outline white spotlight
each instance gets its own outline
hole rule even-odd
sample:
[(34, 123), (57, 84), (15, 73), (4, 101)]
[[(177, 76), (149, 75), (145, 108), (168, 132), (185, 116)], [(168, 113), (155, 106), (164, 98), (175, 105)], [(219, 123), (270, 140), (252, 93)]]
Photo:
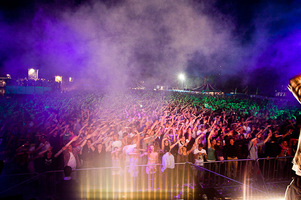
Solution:
[(28, 79), (34, 80), (38, 80), (38, 69), (37, 69), (32, 68), (28, 69)]
[(28, 70), (28, 74), (30, 75), (34, 73), (35, 73), (35, 69), (32, 68)]
[(184, 81), (185, 79), (185, 74), (182, 73), (178, 75), (179, 80)]

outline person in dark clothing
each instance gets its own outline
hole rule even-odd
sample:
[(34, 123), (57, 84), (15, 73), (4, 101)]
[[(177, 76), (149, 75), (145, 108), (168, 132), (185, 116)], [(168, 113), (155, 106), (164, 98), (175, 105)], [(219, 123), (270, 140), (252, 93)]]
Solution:
[[(39, 159), (40, 163), (39, 161), (40, 166), (38, 168), (40, 172), (44, 172), (51, 171), (56, 169), (56, 163), (57, 159), (53, 156), (53, 153), (51, 149), (48, 149), (43, 157)], [(44, 173), (42, 176), (43, 181), (42, 182), (40, 186), (44, 189), (44, 192), (42, 192), (51, 196), (53, 194), (54, 190), (53, 184), (50, 184), (55, 182), (55, 174), (51, 173)]]
[[(237, 160), (238, 158), (237, 156), (238, 148), (234, 140), (234, 138), (230, 138), (229, 143), (230, 144), (226, 144), (225, 149), (225, 153), (228, 161), (229, 160)], [(237, 172), (238, 162), (236, 161), (229, 161), (228, 163), (227, 172), (227, 176), (230, 177), (235, 178), (237, 176)], [(231, 173), (233, 169), (233, 176), (231, 176)]]
[(241, 134), (240, 136), (239, 134), (239, 139), (235, 141), (236, 146), (237, 144), (238, 151), (237, 155), (238, 159), (246, 159), (248, 155), (248, 143), (243, 134)]
[(216, 141), (216, 148), (215, 146), (216, 150), (216, 156), (218, 161), (223, 161), (224, 159), (224, 152), (223, 145), (224, 147), (223, 140), (222, 142), (220, 138), (219, 140)]
[[(266, 149), (265, 147), (266, 156), (269, 157), (277, 157), (280, 153), (280, 149), (281, 151), (279, 144), (279, 136), (275, 133), (277, 132), (273, 132), (271, 137), (270, 141), (266, 143)], [(271, 132), (271, 129), (269, 129), (269, 132)]]
[(51, 133), (50, 131), (50, 135), (49, 142), (53, 149), (52, 149), (54, 153), (58, 152), (62, 147), (62, 143), (59, 132), (56, 127)]
[(48, 150), (42, 160), (42, 171), (51, 171), (55, 169), (55, 160), (52, 150)]
[(104, 167), (105, 165), (105, 152), (106, 154), (104, 146), (102, 143), (98, 143), (96, 149), (94, 153), (94, 160), (95, 164), (94, 162), (95, 167)]
[(93, 152), (95, 152), (95, 148), (92, 144), (92, 143), (91, 139), (89, 139), (84, 141), (84, 145), (82, 150), (82, 154), (81, 154), (83, 162), (83, 167), (92, 167), (93, 163), (93, 158), (95, 153)]

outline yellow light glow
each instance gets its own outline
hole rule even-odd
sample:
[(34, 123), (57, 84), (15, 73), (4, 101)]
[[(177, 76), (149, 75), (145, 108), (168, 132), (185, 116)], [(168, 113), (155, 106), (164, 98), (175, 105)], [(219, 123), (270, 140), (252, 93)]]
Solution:
[(28, 70), (28, 74), (31, 75), (34, 73), (35, 73), (35, 69), (32, 68)]
[(61, 83), (62, 81), (62, 76), (55, 76), (55, 82)]
[(289, 84), (288, 88), (299, 102), (300, 104), (301, 102), (301, 75), (300, 75), (293, 77), (289, 82)]
[(28, 69), (28, 79), (33, 80), (38, 80), (38, 70), (33, 68), (29, 68), (31, 69)]

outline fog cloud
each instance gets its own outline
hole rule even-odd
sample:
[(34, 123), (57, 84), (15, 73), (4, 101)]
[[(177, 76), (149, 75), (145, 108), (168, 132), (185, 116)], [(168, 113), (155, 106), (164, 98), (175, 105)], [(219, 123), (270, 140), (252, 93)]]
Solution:
[[(19, 74), (22, 70), (26, 72), (27, 67), (40, 67), (40, 76), (52, 76), (58, 74), (76, 77), (77, 80), (81, 79), (88, 86), (123, 88), (137, 81), (143, 81), (147, 84), (152, 85), (162, 84), (175, 86), (178, 72), (190, 71), (192, 76), (202, 76), (219, 71), (223, 77), (242, 76), (241, 72), (252, 73), (261, 68), (266, 67), (265, 62), (272, 63), (270, 67), (278, 67), (278, 63), (272, 56), (267, 56), (271, 45), (276, 48), (275, 40), (279, 41), (278, 45), (291, 41), (284, 38), (270, 38), (270, 24), (276, 19), (265, 17), (272, 10), (276, 7), (259, 8), (258, 13), (252, 21), (253, 31), (248, 42), (242, 43), (244, 33), (235, 33), (237, 26), (231, 16), (221, 12), (215, 6), (215, 2), (205, 3), (194, 1), (155, 0), (151, 1), (129, 0), (125, 1), (119, 1), (109, 6), (98, 1), (91, 1), (75, 6), (62, 6), (45, 4), (37, 5), (33, 17), (8, 24), (5, 20), (1, 20), (0, 32), (4, 37), (0, 47), (1, 57), (5, 73)], [(254, 81), (253, 77), (242, 77), (244, 84)], [(286, 56), (284, 48), (278, 60)], [(292, 64), (288, 60), (287, 66)], [(193, 70), (187, 70), (192, 66)], [(280, 20), (282, 15), (276, 20)]]

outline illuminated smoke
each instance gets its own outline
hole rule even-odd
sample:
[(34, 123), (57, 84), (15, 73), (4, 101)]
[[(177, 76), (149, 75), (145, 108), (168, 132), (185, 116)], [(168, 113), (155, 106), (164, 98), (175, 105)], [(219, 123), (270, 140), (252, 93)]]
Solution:
[[(94, 81), (98, 79), (100, 83), (116, 87), (127, 84), (133, 80), (143, 80), (152, 83), (173, 83), (177, 73), (184, 70), (187, 66), (187, 61), (195, 51), (199, 51), (206, 56), (211, 56), (224, 51), (227, 43), (231, 46), (230, 37), (231, 24), (226, 21), (222, 23), (211, 18), (206, 14), (195, 9), (190, 1), (166, 1), (157, 0), (153, 1), (127, 1), (108, 7), (104, 4), (100, 3), (84, 4), (79, 7), (60, 11), (45, 7), (40, 7), (36, 13), (32, 21), (17, 25), (23, 33), (16, 33), (14, 43), (19, 54), (11, 55), (5, 62), (5, 67), (39, 66), (44, 73), (58, 71), (65, 74), (76, 74), (80, 77), (87, 77)], [(13, 32), (9, 29), (8, 33)]]
[[(215, 80), (226, 81), (222, 78), (240, 78), (243, 84), (253, 83), (258, 78), (253, 78), (258, 69), (270, 67), (272, 71), (279, 67), (279, 61), (288, 60), (284, 65), (294, 72), (292, 67), (296, 64), (284, 48), (275, 61), (275, 56), (268, 53), (272, 47), (279, 48), (275, 44), (294, 42), (285, 38), (291, 37), (288, 30), (283, 31), (282, 37), (271, 37), (275, 24), (282, 21), (286, 22), (299, 15), (299, 11), (291, 3), (289, 8), (293, 11), (291, 15), (279, 11), (283, 5), (271, 6), (266, 3), (259, 3), (249, 12), (254, 15), (251, 16), (246, 29), (238, 28), (237, 19), (217, 6), (220, 1), (215, 1), (208, 3), (190, 0), (186, 1), (163, 0), (143, 1), (114, 1), (110, 4), (99, 1), (87, 1), (76, 6), (67, 3), (39, 4), (34, 5), (33, 14), (26, 14), (18, 20), (9, 23), (0, 14), (0, 32), (3, 37), (0, 47), (0, 61), (4, 67), (3, 72), (21, 76), (26, 76), (20, 72), (26, 71), (28, 67), (38, 67), (40, 77), (54, 77), (54, 75), (73, 76), (76, 80), (81, 79), (81, 85), (86, 87), (95, 86), (99, 88), (123, 88), (137, 81), (145, 81), (146, 85), (175, 85), (178, 73), (186, 70), (190, 75), (203, 77), (212, 73), (218, 73), (221, 77)], [(298, 22), (292, 23), (295, 28), (299, 27)], [(225, 8), (234, 6), (225, 4)], [(268, 63), (272, 66), (268, 66), (263, 63)]]

